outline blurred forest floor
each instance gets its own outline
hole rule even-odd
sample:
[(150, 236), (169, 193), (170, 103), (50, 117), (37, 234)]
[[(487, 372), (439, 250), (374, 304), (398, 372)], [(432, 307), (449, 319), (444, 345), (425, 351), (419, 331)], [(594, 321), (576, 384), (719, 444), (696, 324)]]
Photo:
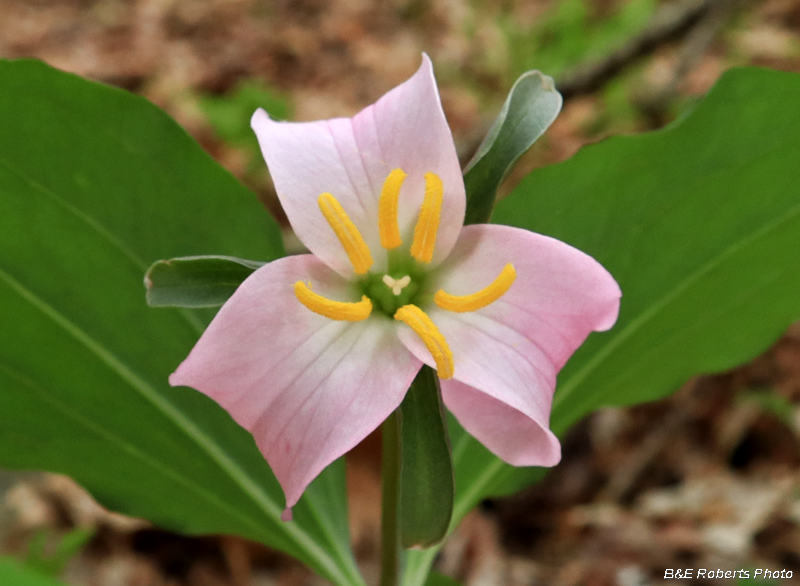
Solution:
[[(213, 156), (255, 190), (277, 217), (283, 218), (248, 126), (252, 110), (262, 105), (274, 116), (305, 120), (351, 115), (415, 72), (423, 50), (431, 55), (460, 156), (466, 161), (481, 140), (516, 76), (535, 67), (554, 77), (567, 98), (562, 114), (507, 181), (504, 194), (531, 169), (566, 159), (584, 145), (614, 134), (639, 132), (660, 127), (686, 113), (728, 67), (750, 64), (800, 72), (800, 2), (793, 0), (738, 1), (698, 0), (502, 0), (115, 0), (0, 0), (0, 58), (36, 57), (62, 69), (140, 93), (173, 115)], [(600, 410), (576, 426), (564, 441), (564, 460), (542, 483), (512, 497), (490, 501), (470, 515), (443, 551), (436, 568), (466, 585), (639, 586), (661, 583), (665, 568), (786, 569), (800, 577), (800, 328), (795, 326), (762, 357), (732, 372), (692, 380), (669, 399), (633, 408)], [(323, 583), (287, 556), (232, 537), (187, 538), (103, 510), (70, 480), (52, 474), (1, 474), (0, 546), (5, 552), (42, 558), (64, 534), (83, 548), (68, 561), (62, 577), (70, 584), (100, 586), (297, 586)], [(371, 436), (347, 458), (352, 527), (356, 555), (369, 581), (377, 577), (379, 498), (379, 437)], [(300, 244), (287, 232), (287, 246), (296, 250)]]

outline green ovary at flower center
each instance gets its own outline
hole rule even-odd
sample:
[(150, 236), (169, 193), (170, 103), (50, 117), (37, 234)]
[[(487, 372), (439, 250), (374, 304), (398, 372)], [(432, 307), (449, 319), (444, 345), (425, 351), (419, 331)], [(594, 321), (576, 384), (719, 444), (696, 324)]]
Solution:
[(433, 259), (444, 194), (442, 180), (434, 173), (424, 173), (425, 193), (413, 234), (412, 242), (404, 246), (398, 222), (398, 206), (400, 191), (407, 175), (399, 168), (389, 172), (381, 191), (378, 209), (378, 227), (381, 245), (387, 253), (388, 267), (384, 272), (372, 271), (374, 263), (372, 252), (358, 228), (352, 221), (338, 200), (330, 193), (322, 193), (318, 199), (320, 210), (346, 252), (357, 278), (354, 283), (362, 298), (357, 311), (342, 302), (328, 303), (304, 290), (297, 297), (311, 310), (331, 318), (353, 320), (366, 319), (364, 307), (371, 304), (371, 310), (393, 318), (398, 309), (406, 305), (432, 302), (434, 295), (425, 293), (424, 288), (427, 266)]
[(409, 304), (422, 305), (429, 305), (433, 299), (433, 295), (427, 292), (425, 286), (427, 279), (426, 271), (410, 258), (406, 260), (412, 262), (392, 262), (394, 255), (390, 254), (390, 266), (386, 273), (370, 273), (358, 281), (359, 292), (369, 298), (373, 304), (373, 311), (392, 318), (399, 308)]
[[(414, 296), (418, 289), (417, 283), (413, 282), (407, 275), (399, 279), (395, 279), (390, 275), (372, 275), (364, 285), (364, 294), (368, 296), (373, 303), (373, 309), (385, 314), (389, 317), (393, 317), (397, 310), (403, 306), (414, 302)], [(390, 279), (396, 283), (405, 279), (407, 276), (409, 283), (403, 287), (388, 285), (386, 281)]]
[(463, 296), (451, 295), (442, 290), (432, 293), (426, 286), (429, 264), (433, 259), (444, 194), (442, 182), (437, 174), (425, 173), (425, 194), (415, 227), (411, 244), (404, 247), (398, 223), (398, 199), (406, 174), (400, 169), (393, 169), (384, 183), (379, 201), (378, 224), (381, 246), (387, 251), (388, 269), (384, 272), (371, 272), (374, 262), (371, 251), (360, 232), (336, 198), (330, 193), (322, 193), (318, 199), (320, 210), (343, 247), (357, 276), (353, 284), (361, 297), (361, 301), (334, 301), (313, 292), (311, 283), (295, 282), (294, 291), (299, 302), (313, 312), (337, 321), (362, 321), (372, 316), (385, 316), (404, 323), (420, 338), (433, 358), (440, 378), (447, 379), (453, 376), (455, 364), (453, 355), (445, 338), (431, 319), (421, 308), (433, 303), (441, 309), (458, 313), (476, 311), (494, 302), (506, 293), (517, 277), (513, 265), (507, 264), (495, 281), (478, 292)]

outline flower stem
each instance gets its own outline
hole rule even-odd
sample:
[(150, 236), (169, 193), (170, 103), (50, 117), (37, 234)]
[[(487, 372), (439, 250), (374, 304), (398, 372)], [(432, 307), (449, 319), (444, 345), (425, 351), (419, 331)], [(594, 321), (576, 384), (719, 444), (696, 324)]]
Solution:
[(397, 586), (399, 577), (399, 499), (400, 495), (401, 455), (400, 414), (398, 409), (388, 417), (382, 425), (382, 462), (381, 466), (382, 486), (382, 530), (381, 573), (380, 586)]

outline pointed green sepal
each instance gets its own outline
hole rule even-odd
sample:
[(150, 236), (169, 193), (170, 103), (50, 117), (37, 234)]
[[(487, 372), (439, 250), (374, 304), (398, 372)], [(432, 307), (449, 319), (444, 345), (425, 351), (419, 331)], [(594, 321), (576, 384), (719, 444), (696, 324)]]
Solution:
[(144, 278), (147, 302), (152, 307), (186, 307), (193, 308), (222, 306), (242, 282), (265, 263), (227, 256), (189, 256), (158, 261), (149, 268)]
[(488, 222), (494, 206), (497, 191), (514, 164), (548, 128), (560, 112), (563, 100), (552, 79), (538, 71), (534, 70), (525, 73), (516, 81), (495, 121), (472, 159), (463, 171), (467, 197), (465, 225)]
[(399, 410), (401, 417), (402, 459), (400, 501), (400, 521), (401, 543), (404, 547), (427, 547), (441, 542), (447, 532), (453, 512), (454, 492), (454, 482), (452, 458), (438, 376), (434, 370), (427, 366), (423, 366), (411, 386)]

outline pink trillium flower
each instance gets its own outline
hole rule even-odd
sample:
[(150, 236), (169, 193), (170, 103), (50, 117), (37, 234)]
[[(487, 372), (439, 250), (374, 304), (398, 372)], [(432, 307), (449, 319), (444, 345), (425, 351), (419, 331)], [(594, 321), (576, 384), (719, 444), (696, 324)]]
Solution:
[(611, 275), (591, 257), (553, 238), (502, 225), (463, 225), (466, 201), (464, 183), (452, 136), (443, 113), (430, 59), (426, 55), (414, 76), (353, 117), (298, 123), (273, 121), (260, 108), (251, 119), (281, 202), (295, 233), (312, 253), (278, 259), (255, 271), (223, 306), (187, 358), (170, 378), (170, 384), (191, 386), (217, 401), (240, 425), (251, 432), (287, 496), (285, 520), (309, 483), (326, 467), (377, 428), (398, 407), (423, 362), (437, 369), (445, 404), (466, 430), (502, 459), (515, 466), (553, 466), (560, 460), (560, 444), (548, 426), (557, 373), (590, 332), (609, 329), (616, 321), (621, 292)]

